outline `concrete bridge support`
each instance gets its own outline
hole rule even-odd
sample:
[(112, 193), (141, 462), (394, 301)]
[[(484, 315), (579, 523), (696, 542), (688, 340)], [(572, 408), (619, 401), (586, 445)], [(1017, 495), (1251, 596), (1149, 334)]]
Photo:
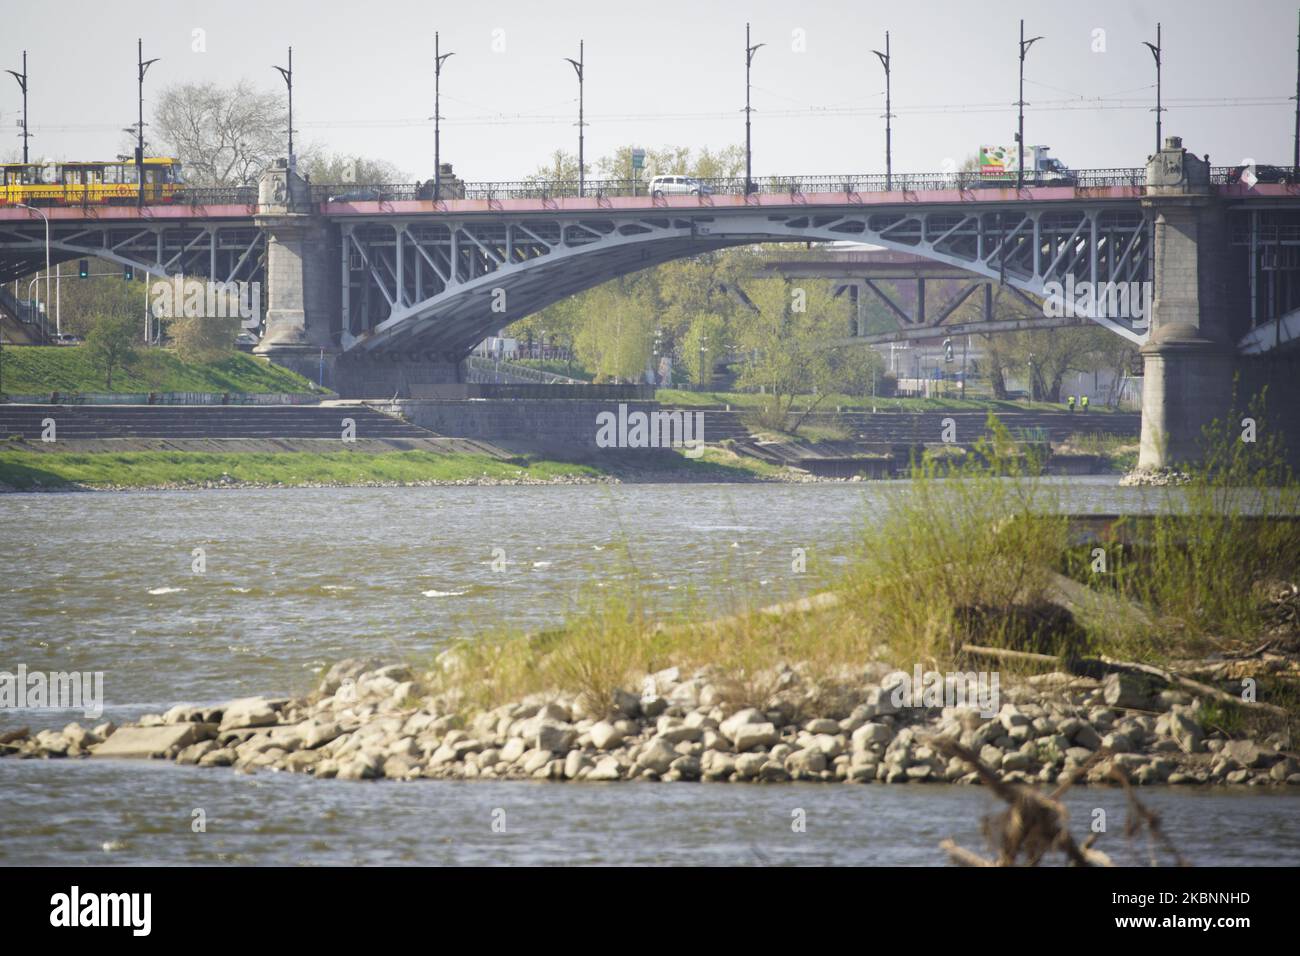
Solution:
[(325, 387), (333, 387), (333, 369), (338, 353), (336, 330), (331, 327), (339, 311), (338, 256), (329, 254), (337, 245), (329, 224), (316, 214), (311, 202), (309, 184), (281, 161), (262, 175), (259, 185), (258, 213), (255, 220), (266, 236), (267, 312), (263, 336), (255, 351), (315, 382), (323, 378)]
[(1226, 298), (1226, 227), (1222, 206), (1211, 189), (1208, 163), (1186, 152), (1179, 137), (1170, 137), (1148, 164), (1145, 204), (1154, 216), (1154, 284), (1150, 336), (1141, 350), (1145, 368), (1139, 469), (1160, 469), (1199, 459), (1204, 426), (1230, 412), (1233, 396), (1234, 354)]

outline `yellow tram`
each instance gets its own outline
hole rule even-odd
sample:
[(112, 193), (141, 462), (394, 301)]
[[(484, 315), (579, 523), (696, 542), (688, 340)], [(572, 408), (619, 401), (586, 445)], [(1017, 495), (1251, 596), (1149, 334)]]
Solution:
[[(0, 208), (9, 203), (22, 203), (35, 206), (70, 206), (136, 203), (141, 189), (134, 160), (119, 160), (103, 162), (90, 161), (0, 164)], [(149, 204), (175, 202), (184, 186), (179, 159), (165, 157), (143, 159), (144, 201)]]

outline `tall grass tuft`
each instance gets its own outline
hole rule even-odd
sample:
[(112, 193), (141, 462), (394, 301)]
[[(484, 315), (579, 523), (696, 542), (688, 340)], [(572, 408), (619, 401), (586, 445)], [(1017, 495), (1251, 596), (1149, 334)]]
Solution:
[(987, 425), (991, 436), (977, 443), (973, 453), (958, 459), (923, 458), (913, 463), (910, 482), (891, 498), (884, 518), (865, 532), (862, 554), (847, 583), (858, 610), (874, 637), (907, 660), (936, 664), (956, 660), (965, 641), (1012, 647), (1051, 644), (1054, 639), (1035, 623), (1035, 614), (1046, 605), (1050, 571), (1065, 544), (1065, 522), (1052, 516), (1057, 512), (1054, 490), (1041, 481), (1042, 459), (1034, 453), (1022, 454), (1006, 428), (991, 414)]

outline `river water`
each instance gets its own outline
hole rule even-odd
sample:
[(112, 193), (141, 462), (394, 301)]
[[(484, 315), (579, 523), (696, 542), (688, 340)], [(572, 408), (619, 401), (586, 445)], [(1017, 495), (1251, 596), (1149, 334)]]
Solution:
[[(665, 608), (693, 603), (714, 612), (809, 591), (850, 552), (859, 523), (873, 519), (897, 484), (663, 485), (234, 490), (0, 496), (0, 670), (104, 672), (105, 717), (120, 721), (179, 702), (212, 703), (243, 695), (305, 693), (322, 667), (344, 656), (428, 661), (450, 636), (500, 629), (528, 630), (559, 622), (593, 591), (632, 580)], [(978, 817), (991, 806), (982, 790), (947, 787), (558, 785), (446, 781), (373, 785), (131, 762), (0, 760), (0, 861), (7, 863), (483, 863), (500, 862), (687, 863), (938, 863), (943, 836), (978, 847)], [(1300, 794), (1150, 792), (1174, 841), (1198, 863), (1300, 863)], [(1148, 510), (1160, 492), (1118, 488), (1112, 478), (1060, 479), (1063, 505), (1073, 511)], [(1107, 807), (1120, 846), (1121, 795), (1081, 790), (1073, 796), (1076, 815)], [(0, 728), (61, 725), (80, 713), (0, 710)], [(207, 833), (191, 832), (194, 809), (206, 813)], [(806, 552), (807, 573), (791, 571), (795, 548)], [(794, 809), (807, 813), (806, 833), (790, 829)], [(490, 826), (503, 813), (506, 833)]]

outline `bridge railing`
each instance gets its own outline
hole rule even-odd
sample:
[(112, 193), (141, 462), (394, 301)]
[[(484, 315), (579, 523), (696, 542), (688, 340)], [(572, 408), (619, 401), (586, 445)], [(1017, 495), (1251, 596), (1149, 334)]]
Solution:
[[(901, 191), (922, 191), (1005, 187), (1014, 183), (1014, 174), (984, 175), (977, 171), (896, 174), (889, 177), (882, 173), (753, 178), (752, 191), (764, 195)], [(578, 197), (581, 188), (577, 180), (532, 179), (494, 182), (451, 182), (441, 186), (443, 199), (553, 199)], [(349, 201), (401, 201), (433, 198), (433, 181), (391, 184), (310, 184), (312, 202)], [(1027, 174), (1023, 181), (1027, 187), (1065, 185), (1087, 188), (1145, 185), (1146, 167), (1071, 170), (1064, 176)], [(259, 189), (254, 185), (219, 187), (186, 187), (175, 202), (196, 206), (227, 204), (256, 205)], [(582, 184), (582, 195), (593, 198), (649, 196), (650, 180), (591, 179)], [(687, 193), (696, 188), (713, 195), (744, 195), (747, 186), (744, 177), (693, 178), (692, 184), (662, 191), (668, 195)], [(1235, 181), (1239, 167), (1213, 167), (1210, 180), (1219, 186)]]

